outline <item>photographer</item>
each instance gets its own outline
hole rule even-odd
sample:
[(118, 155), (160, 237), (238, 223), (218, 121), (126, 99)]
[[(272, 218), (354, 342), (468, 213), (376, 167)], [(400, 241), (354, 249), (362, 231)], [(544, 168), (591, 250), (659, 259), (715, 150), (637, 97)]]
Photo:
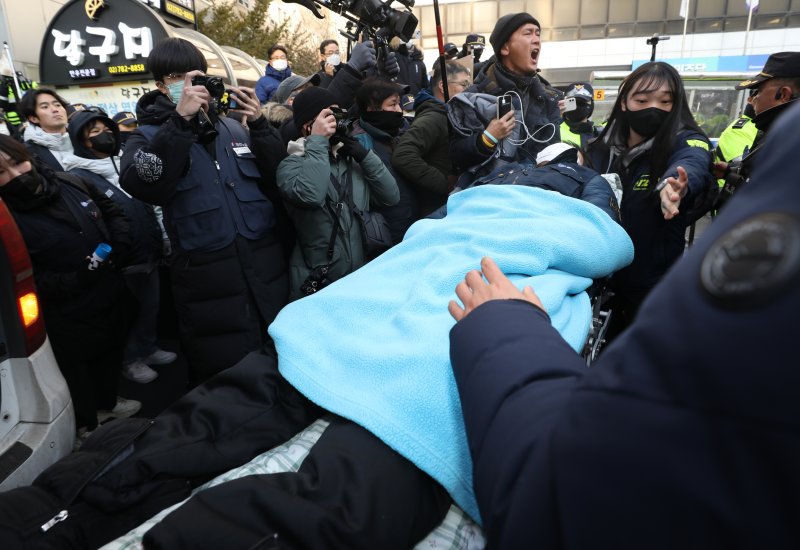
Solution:
[[(159, 88), (143, 96), (136, 107), (139, 127), (128, 141), (121, 163), (121, 185), (132, 196), (163, 207), (165, 227), (172, 245), (171, 275), (182, 344), (188, 355), (193, 382), (198, 382), (231, 365), (268, 341), (266, 327), (286, 302), (287, 280), (284, 252), (279, 239), (280, 202), (273, 178), (278, 164), (285, 154), (279, 137), (260, 112), (258, 99), (250, 88), (231, 88), (229, 98), (239, 104), (229, 112), (237, 118), (219, 117), (216, 107), (223, 94), (217, 95), (222, 81), (202, 76), (208, 65), (200, 51), (187, 40), (173, 38), (157, 43), (146, 62)], [(250, 132), (239, 122), (244, 115)]]
[(399, 200), (399, 191), (396, 182), (386, 167), (374, 152), (368, 151), (355, 139), (346, 136), (347, 128), (338, 124), (332, 108), (337, 106), (335, 98), (328, 90), (313, 87), (300, 92), (293, 104), (293, 120), (302, 137), (289, 143), (287, 156), (278, 167), (277, 179), (279, 188), (297, 232), (297, 244), (290, 260), (290, 295), (293, 300), (310, 293), (301, 289), (314, 285), (316, 289), (342, 277), (364, 265), (367, 261), (360, 227), (352, 209), (369, 210), (370, 205), (395, 205)]

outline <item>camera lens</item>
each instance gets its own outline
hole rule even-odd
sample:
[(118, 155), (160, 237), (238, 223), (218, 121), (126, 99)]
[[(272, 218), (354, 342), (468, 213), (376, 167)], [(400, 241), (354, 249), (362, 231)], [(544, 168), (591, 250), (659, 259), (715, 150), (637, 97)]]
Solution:
[(215, 98), (219, 99), (224, 95), (225, 91), (225, 86), (223, 80), (219, 77), (206, 77), (205, 85), (210, 95)]

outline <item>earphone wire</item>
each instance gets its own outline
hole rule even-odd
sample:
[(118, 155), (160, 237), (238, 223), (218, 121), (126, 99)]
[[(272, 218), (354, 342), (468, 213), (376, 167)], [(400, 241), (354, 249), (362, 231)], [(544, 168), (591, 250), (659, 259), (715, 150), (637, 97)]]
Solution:
[[(519, 101), (521, 117), (518, 121), (522, 126), (525, 132), (525, 138), (521, 140), (513, 139), (509, 137), (505, 139), (511, 144), (517, 146), (523, 146), (527, 141), (532, 140), (541, 144), (549, 143), (554, 138), (556, 131), (555, 123), (549, 122), (537, 129), (531, 134), (525, 122), (525, 116), (523, 104), (521, 97), (516, 91), (512, 90), (501, 95), (500, 97), (516, 95)], [(546, 140), (537, 139), (536, 135), (547, 127), (552, 127), (552, 133)]]

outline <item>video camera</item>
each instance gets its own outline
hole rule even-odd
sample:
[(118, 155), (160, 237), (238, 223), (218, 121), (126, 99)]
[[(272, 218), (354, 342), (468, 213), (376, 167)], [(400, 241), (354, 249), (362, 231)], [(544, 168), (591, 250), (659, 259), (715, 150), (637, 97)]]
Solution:
[(411, 39), (418, 23), (417, 19), (410, 10), (416, 0), (397, 0), (407, 9), (399, 10), (391, 7), (392, 0), (387, 0), (383, 3), (379, 0), (283, 0), (288, 3), (297, 3), (311, 10), (317, 18), (324, 18), (317, 8), (317, 6), (326, 8), (338, 14), (357, 25), (360, 31), (366, 31), (368, 35), (374, 37), (381, 36), (389, 39), (395, 36), (400, 37), (404, 42)]

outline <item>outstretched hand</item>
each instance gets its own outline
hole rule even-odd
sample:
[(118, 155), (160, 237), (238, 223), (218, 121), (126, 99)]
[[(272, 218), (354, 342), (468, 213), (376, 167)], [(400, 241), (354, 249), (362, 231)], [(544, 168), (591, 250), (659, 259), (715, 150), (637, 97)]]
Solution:
[(531, 286), (527, 286), (521, 291), (511, 282), (490, 257), (484, 257), (481, 261), (481, 271), (472, 270), (467, 273), (464, 280), (457, 285), (455, 291), (463, 306), (462, 308), (455, 300), (451, 300), (448, 305), (448, 310), (455, 320), (459, 321), (480, 305), (491, 300), (516, 299), (525, 300), (545, 311), (545, 308)]
[(678, 174), (678, 178), (670, 177), (665, 180), (666, 184), (660, 191), (659, 195), (660, 201), (660, 206), (665, 220), (669, 220), (678, 215), (681, 200), (686, 194), (688, 190), (688, 176), (684, 168), (679, 166), (677, 168)]

